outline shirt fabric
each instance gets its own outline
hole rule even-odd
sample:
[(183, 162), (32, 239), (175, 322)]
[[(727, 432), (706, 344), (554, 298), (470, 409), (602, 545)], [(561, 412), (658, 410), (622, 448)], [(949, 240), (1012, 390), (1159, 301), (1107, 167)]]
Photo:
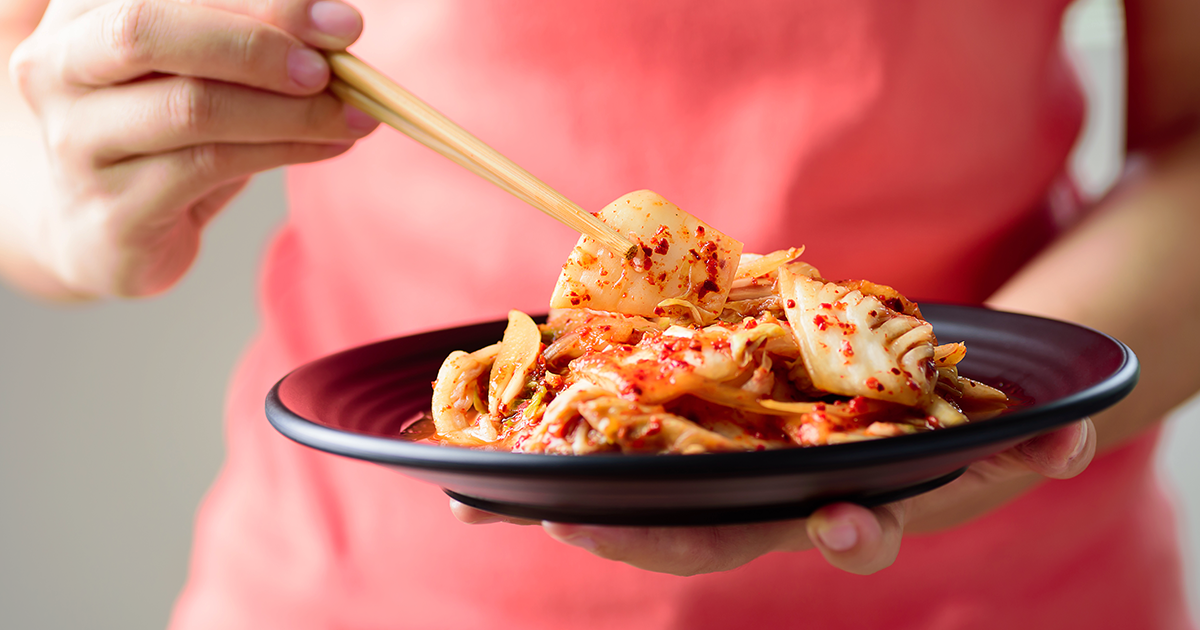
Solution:
[[(277, 434), (264, 419), (262, 402), (271, 385), (295, 366), (337, 350), (392, 336), (503, 317), (510, 307), (540, 313), (578, 235), (398, 133), (382, 128), (340, 159), (288, 169), (290, 216), (266, 254), (262, 279), (262, 330), (233, 377), (227, 409), (227, 460), (198, 517), (190, 577), (172, 620), (174, 630), (262, 628), (795, 628), (1188, 628), (1171, 510), (1153, 470), (1154, 431), (1100, 458), (1076, 480), (1048, 482), (1003, 508), (949, 532), (906, 537), (895, 565), (870, 577), (830, 569), (817, 552), (769, 554), (731, 572), (683, 578), (646, 572), (557, 543), (536, 527), (463, 525), (452, 518), (440, 490), (378, 466), (310, 450)], [(625, 192), (648, 187), (760, 253), (805, 244), (805, 259), (831, 278), (868, 278), (920, 300), (978, 304), (1074, 219), (1068, 207), (1045, 203), (1080, 127), (1083, 100), (1058, 42), (1064, 0), (805, 0), (555, 2), (540, 0), (410, 2), (362, 0), (366, 31), (353, 51), (584, 207), (596, 210)]]

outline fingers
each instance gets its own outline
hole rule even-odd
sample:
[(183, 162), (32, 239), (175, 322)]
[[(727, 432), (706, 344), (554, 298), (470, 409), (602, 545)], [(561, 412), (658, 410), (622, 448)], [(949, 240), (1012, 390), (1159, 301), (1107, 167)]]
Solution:
[(1064, 479), (1077, 475), (1085, 469), (1094, 457), (1096, 446), (1096, 430), (1090, 418), (1080, 421), (1034, 438), (1004, 452), (971, 465), (965, 474), (945, 486), (908, 500), (907, 530), (911, 532), (937, 531), (963, 523), (988, 512), (1020, 495), (1047, 478)]
[(888, 567), (894, 562), (898, 554), (904, 529), (906, 504), (902, 502), (869, 509), (853, 504), (844, 503), (827, 506), (814, 513), (807, 521), (807, 536), (832, 566), (854, 574), (867, 575)]
[(72, 205), (54, 242), (44, 253), (44, 264), (70, 289), (87, 295), (131, 297), (157, 294), (175, 283), (189, 268), (197, 250), (200, 229), (235, 193), (240, 181), (251, 174), (284, 165), (329, 159), (349, 149), (350, 144), (273, 143), (269, 144), (208, 144), (128, 160), (103, 170), (102, 176), (77, 185), (87, 188), (74, 194), (92, 201)]
[(1013, 452), (1029, 470), (1046, 477), (1057, 479), (1066, 479), (1076, 476), (1086, 468), (1094, 456), (1096, 448), (1097, 436), (1093, 421), (1089, 417), (1083, 420), (1036, 437), (1017, 446)]
[(82, 293), (101, 295), (144, 295), (165, 289), (184, 273), (195, 255), (201, 229), (242, 188), (250, 174), (284, 165), (315, 161), (337, 156), (377, 124), (324, 92), (330, 68), (315, 47), (345, 48), (361, 33), (362, 21), (356, 10), (335, 0), (81, 0), (52, 4), (37, 31), (14, 51), (10, 65), (12, 79), (42, 122), (58, 183), (51, 206), (38, 218), (39, 258), (65, 285)]
[(56, 153), (86, 156), (91, 165), (103, 166), (131, 156), (171, 151), (194, 145), (212, 143), (266, 143), (289, 142), (346, 143), (368, 134), (378, 124), (363, 115), (351, 115), (350, 109), (328, 93), (307, 97), (291, 97), (219, 82), (179, 77), (167, 77), (95, 91), (82, 97), (74, 109), (75, 114), (48, 129), (47, 135), (52, 146), (61, 147)]
[(811, 548), (807, 541), (803, 521), (781, 521), (768, 523), (714, 527), (600, 527), (545, 522), (542, 526), (550, 536), (564, 543), (582, 548), (601, 557), (622, 562), (647, 570), (683, 576), (730, 570), (773, 550)]
[(363, 21), (359, 12), (348, 4), (334, 0), (318, 0), (314, 2), (307, 0), (192, 0), (198, 3), (230, 12), (244, 14), (274, 25), (294, 35), (311, 46), (323, 49), (338, 50), (346, 48), (358, 38), (362, 31)]
[(110, 167), (109, 181), (118, 187), (124, 182), (130, 182), (126, 190), (130, 197), (141, 200), (145, 212), (154, 212), (158, 208), (178, 204), (178, 200), (194, 200), (227, 182), (284, 165), (312, 162), (334, 157), (349, 149), (350, 144), (321, 144), (285, 142), (260, 144), (207, 144), (188, 147), (174, 151), (129, 160)]
[(1094, 457), (1096, 442), (1096, 430), (1089, 417), (1069, 425), (1033, 438), (999, 454), (973, 464), (964, 477), (970, 478), (972, 485), (983, 484), (996, 485), (1024, 480), (1028, 483), (1034, 483), (1041, 477), (1064, 479), (1072, 477), (1083, 471)]
[(152, 0), (127, 0), (122, 2), (103, 5), (81, 16), (61, 31), (57, 44), (50, 42), (42, 44), (61, 49), (59, 74), (66, 83), (90, 87), (126, 82), (154, 72), (220, 80), (287, 94), (300, 95), (312, 94), (324, 89), (329, 77), (329, 69), (322, 55), (280, 28), (251, 17), (204, 6)]
[[(558, 541), (584, 549), (606, 559), (623, 562), (647, 570), (684, 576), (732, 569), (770, 551), (811, 549), (804, 531), (804, 521), (787, 521), (739, 526), (680, 528), (653, 527), (645, 528), (592, 526), (547, 522), (541, 523), (546, 533)], [(460, 521), (469, 524), (486, 524), (502, 522), (522, 525), (537, 524), (537, 522), (503, 516), (478, 510), (451, 499), (451, 512)]]
[(640, 528), (604, 527), (543, 523), (546, 532), (561, 542), (582, 548), (604, 558), (624, 562), (643, 569), (685, 576), (733, 569), (771, 551), (801, 551), (817, 547), (832, 566), (853, 573), (866, 575), (890, 566), (897, 556), (903, 532), (905, 509), (903, 504), (893, 504), (873, 509), (845, 503), (823, 507), (808, 519), (732, 526), (677, 528)]
[[(610, 527), (543, 522), (542, 526), (548, 535), (562, 543), (581, 548), (598, 556), (647, 570), (684, 576), (730, 570), (772, 551), (804, 551), (817, 547), (832, 566), (853, 573), (866, 575), (890, 566), (898, 555), (907, 510), (902, 502), (871, 509), (845, 503), (825, 506), (808, 519), (715, 527)], [(451, 500), (451, 511), (458, 520), (470, 524), (505, 522), (526, 525), (533, 522), (488, 513)]]

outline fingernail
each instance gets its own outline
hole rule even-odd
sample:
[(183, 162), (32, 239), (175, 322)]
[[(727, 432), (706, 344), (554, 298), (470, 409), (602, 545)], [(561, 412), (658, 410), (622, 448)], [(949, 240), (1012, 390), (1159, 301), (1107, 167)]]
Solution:
[(370, 116), (358, 109), (348, 104), (344, 105), (344, 114), (347, 127), (351, 130), (358, 133), (365, 134), (373, 130), (378, 126), (379, 122)]
[(858, 536), (856, 528), (852, 525), (847, 523), (838, 523), (840, 524), (824, 525), (818, 528), (817, 535), (822, 545), (827, 548), (834, 551), (846, 551), (854, 547), (857, 543)]
[(1086, 424), (1082, 424), (1078, 433), (1077, 441), (1067, 459), (1068, 462), (1072, 462), (1082, 454), (1086, 446), (1088, 437), (1088, 430)]
[(358, 35), (362, 27), (361, 17), (355, 9), (343, 3), (329, 0), (320, 0), (312, 5), (309, 12), (311, 21), (316, 29), (322, 33), (340, 39), (351, 39)]
[(578, 547), (590, 551), (595, 551), (597, 548), (597, 542), (583, 531), (572, 531), (576, 529), (568, 525), (548, 522), (543, 522), (543, 527), (548, 534), (555, 539), (563, 543)]
[(314, 50), (296, 47), (292, 49), (287, 55), (287, 71), (290, 78), (297, 84), (306, 88), (315, 88), (324, 84), (328, 76), (328, 65), (322, 56)]

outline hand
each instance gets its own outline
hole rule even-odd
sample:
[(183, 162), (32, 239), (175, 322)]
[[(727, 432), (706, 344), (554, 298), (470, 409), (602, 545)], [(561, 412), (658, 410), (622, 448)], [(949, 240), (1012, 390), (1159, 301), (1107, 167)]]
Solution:
[(195, 260), (203, 226), (243, 188), (252, 174), (284, 165), (336, 157), (377, 125), (324, 91), (330, 69), (315, 48), (345, 48), (360, 35), (362, 21), (356, 10), (337, 1), (171, 0), (53, 0), (36, 31), (15, 50), (10, 65), (12, 78), (42, 124), (54, 187), (44, 207), (26, 208), (21, 219), (26, 249), (67, 288), (80, 294), (136, 296), (161, 292), (175, 283)]
[[(720, 527), (654, 528), (610, 527), (541, 523), (547, 534), (558, 540), (587, 550), (603, 558), (620, 561), (648, 570), (679, 575), (692, 575), (733, 569), (769, 552), (817, 549), (832, 566), (854, 574), (869, 574), (890, 566), (897, 556), (903, 532), (938, 530), (963, 523), (1008, 501), (1045, 478), (1066, 479), (1081, 473), (1095, 453), (1096, 433), (1091, 420), (1087, 419), (1035, 438), (970, 467), (962, 477), (941, 488), (907, 500), (870, 509), (847, 503), (827, 505), (806, 519)], [(485, 512), (451, 501), (451, 511), (462, 522), (474, 524), (501, 522), (534, 524)]]

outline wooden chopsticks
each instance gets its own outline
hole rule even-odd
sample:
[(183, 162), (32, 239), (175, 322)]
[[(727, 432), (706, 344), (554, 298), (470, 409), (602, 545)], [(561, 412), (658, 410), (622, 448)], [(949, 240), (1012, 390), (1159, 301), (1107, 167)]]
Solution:
[(396, 129), (496, 185), (575, 230), (593, 238), (615, 253), (631, 258), (637, 250), (634, 244), (607, 225), (466, 131), (381, 73), (347, 52), (331, 51), (325, 53), (335, 78), (330, 82), (329, 89), (342, 100), (380, 121)]

